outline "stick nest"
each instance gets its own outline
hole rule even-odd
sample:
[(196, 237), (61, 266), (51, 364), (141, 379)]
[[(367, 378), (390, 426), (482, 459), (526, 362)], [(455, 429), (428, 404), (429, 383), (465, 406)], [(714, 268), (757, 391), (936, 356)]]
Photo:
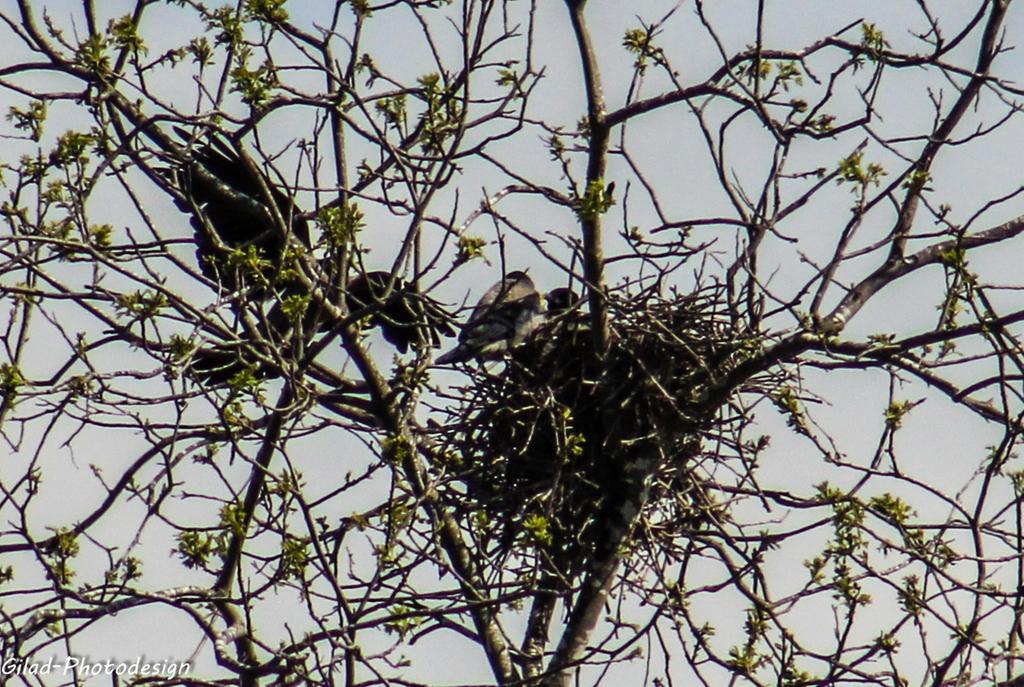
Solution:
[(680, 527), (692, 526), (715, 508), (688, 465), (701, 450), (702, 439), (714, 431), (717, 412), (707, 390), (759, 349), (758, 337), (736, 328), (723, 313), (721, 289), (708, 288), (693, 294), (663, 297), (651, 293), (609, 300), (609, 347), (603, 356), (597, 354), (585, 305), (550, 318), (529, 341), (516, 348), (498, 371), (480, 370), (442, 430), (442, 440), (459, 477), (445, 493), (468, 518), (467, 526), (480, 537), (494, 540), (493, 554), (534, 553), (544, 569), (568, 583), (579, 574), (609, 528), (628, 525), (639, 508), (653, 505), (674, 510)]

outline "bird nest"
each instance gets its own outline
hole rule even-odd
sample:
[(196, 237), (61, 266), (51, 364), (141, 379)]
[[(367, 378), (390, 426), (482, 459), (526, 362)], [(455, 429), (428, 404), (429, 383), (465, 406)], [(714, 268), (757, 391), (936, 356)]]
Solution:
[(448, 455), (458, 456), (460, 486), (449, 489), (449, 495), (469, 518), (468, 527), (495, 542), (491, 552), (503, 555), (513, 551), (536, 554), (546, 569), (569, 581), (581, 571), (601, 535), (629, 503), (665, 506), (670, 499), (682, 525), (711, 506), (688, 465), (701, 450), (701, 439), (714, 429), (718, 403), (708, 391), (757, 350), (757, 338), (748, 332), (738, 332), (721, 308), (722, 292), (710, 288), (691, 295), (667, 297), (650, 294), (609, 300), (609, 344), (604, 356), (596, 354), (586, 306), (550, 318), (530, 340), (514, 350), (499, 370), (481, 370), (443, 431)]

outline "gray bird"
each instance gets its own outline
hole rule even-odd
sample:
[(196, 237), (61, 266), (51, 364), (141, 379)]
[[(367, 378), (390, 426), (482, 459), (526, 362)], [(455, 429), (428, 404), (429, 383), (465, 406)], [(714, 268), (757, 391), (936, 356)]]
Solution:
[(529, 276), (522, 271), (513, 271), (489, 289), (474, 309), (459, 335), (459, 345), (436, 360), (439, 365), (463, 362), (472, 358), (483, 359), (495, 358), (524, 342), (543, 320), (544, 306), (543, 301)]

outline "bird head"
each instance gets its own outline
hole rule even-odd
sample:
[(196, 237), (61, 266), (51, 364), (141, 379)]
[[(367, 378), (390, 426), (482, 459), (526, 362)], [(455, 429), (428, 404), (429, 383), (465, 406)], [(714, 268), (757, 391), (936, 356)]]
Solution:
[(548, 293), (545, 298), (549, 316), (557, 316), (573, 308), (582, 301), (581, 297), (569, 288), (565, 287), (561, 287), (553, 290)]
[(516, 270), (506, 273), (503, 281), (508, 287), (521, 283), (531, 288), (533, 287), (532, 279), (523, 271)]

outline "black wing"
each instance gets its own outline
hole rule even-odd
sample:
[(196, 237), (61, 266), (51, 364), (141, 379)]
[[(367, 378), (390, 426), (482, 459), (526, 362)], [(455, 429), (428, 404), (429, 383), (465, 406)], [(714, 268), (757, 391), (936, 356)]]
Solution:
[[(227, 251), (254, 246), (259, 249), (261, 256), (275, 266), (279, 265), (287, 244), (287, 238), (274, 218), (274, 209), (283, 218), (293, 236), (308, 249), (311, 245), (309, 227), (291, 197), (279, 189), (264, 175), (248, 168), (234, 148), (221, 137), (211, 134), (193, 149), (191, 159), (181, 162), (164, 172), (181, 194), (174, 199), (177, 207), (191, 216), (200, 267), (205, 276), (233, 290), (240, 285), (223, 263)], [(264, 189), (268, 189), (273, 208), (268, 203), (268, 197)], [(186, 132), (178, 130), (179, 135), (186, 136)]]
[(401, 278), (396, 278), (390, 293), (387, 286), (391, 283), (391, 273), (384, 271), (375, 271), (357, 276), (348, 283), (349, 308), (353, 311), (370, 309), (369, 326), (379, 326), (385, 339), (403, 353), (407, 352), (410, 345), (428, 342), (435, 346), (439, 345), (441, 336), (453, 336), (455, 332), (449, 322), (450, 316), (438, 302), (416, 291), (413, 285)]

